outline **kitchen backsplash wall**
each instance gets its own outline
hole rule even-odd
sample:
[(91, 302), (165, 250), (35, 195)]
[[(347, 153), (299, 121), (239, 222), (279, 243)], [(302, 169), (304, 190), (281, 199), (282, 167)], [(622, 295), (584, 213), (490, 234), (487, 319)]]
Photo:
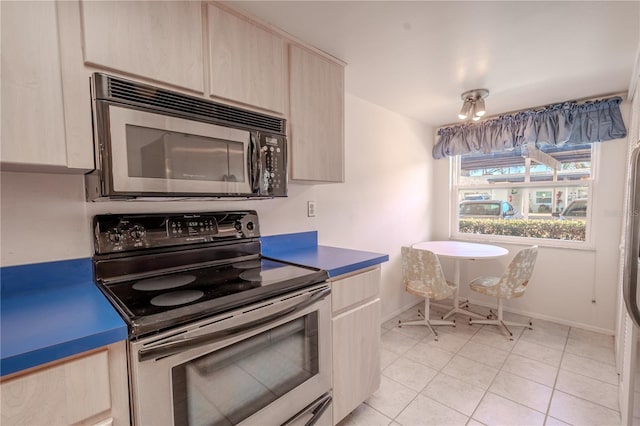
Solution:
[[(88, 257), (92, 255), (91, 219), (95, 214), (107, 213), (172, 211), (176, 212), (236, 209), (256, 209), (260, 216), (262, 235), (268, 235), (317, 230), (321, 244), (390, 254), (390, 261), (382, 266), (383, 318), (416, 301), (400, 288), (400, 247), (428, 238), (430, 234), (431, 179), (433, 130), (428, 126), (347, 94), (345, 100), (346, 181), (342, 184), (307, 185), (291, 183), (288, 197), (284, 199), (241, 201), (119, 202), (85, 203), (83, 177), (71, 175), (1, 172), (0, 260), (4, 266)], [(317, 202), (317, 217), (307, 217), (307, 203), (310, 199)]]
[(1, 266), (6, 266), (78, 258), (91, 257), (91, 242), (84, 196), (84, 180), (82, 176), (74, 175), (2, 172), (0, 178), (0, 252)]

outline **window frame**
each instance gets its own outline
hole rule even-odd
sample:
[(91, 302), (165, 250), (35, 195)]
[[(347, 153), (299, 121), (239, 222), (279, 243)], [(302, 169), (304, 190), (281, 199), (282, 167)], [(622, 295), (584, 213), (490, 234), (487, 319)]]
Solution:
[[(595, 235), (593, 221), (594, 216), (592, 207), (595, 203), (596, 193), (594, 189), (597, 180), (599, 165), (599, 149), (598, 144), (591, 144), (591, 166), (589, 179), (572, 181), (540, 181), (530, 182), (525, 176), (525, 182), (473, 184), (460, 184), (460, 177), (461, 155), (450, 157), (450, 198), (449, 203), (450, 221), (449, 237), (453, 239), (474, 242), (501, 243), (521, 245), (536, 245), (548, 247), (567, 248), (582, 250), (595, 250)], [(473, 234), (459, 232), (458, 195), (461, 190), (473, 190), (479, 192), (486, 190), (500, 189), (527, 188), (534, 190), (541, 187), (553, 189), (557, 188), (578, 187), (587, 187), (588, 197), (585, 236), (585, 241), (561, 240), (542, 238), (522, 237), (487, 234)]]

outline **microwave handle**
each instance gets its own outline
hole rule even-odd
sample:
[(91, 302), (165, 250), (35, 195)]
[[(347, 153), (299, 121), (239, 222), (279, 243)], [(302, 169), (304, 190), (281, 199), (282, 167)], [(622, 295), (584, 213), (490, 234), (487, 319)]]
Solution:
[(236, 326), (195, 337), (170, 342), (153, 347), (139, 350), (138, 355), (139, 362), (168, 356), (218, 341), (225, 339), (231, 336), (252, 331), (254, 329), (260, 328), (310, 306), (319, 300), (323, 299), (331, 293), (331, 289), (329, 287), (309, 294), (307, 299), (295, 305), (270, 315)]
[(261, 194), (260, 181), (262, 174), (262, 165), (259, 140), (260, 140), (259, 132), (253, 131), (250, 134), (250, 138), (248, 150), (248, 167), (250, 175), (251, 188), (251, 192), (255, 194)]

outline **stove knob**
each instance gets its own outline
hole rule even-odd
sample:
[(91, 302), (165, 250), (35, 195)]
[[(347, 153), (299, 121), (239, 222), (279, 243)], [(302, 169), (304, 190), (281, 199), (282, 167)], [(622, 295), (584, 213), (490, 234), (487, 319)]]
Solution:
[(250, 231), (254, 230), (255, 226), (253, 222), (249, 222), (246, 224), (246, 228)]
[(123, 237), (122, 233), (118, 230), (112, 230), (107, 233), (107, 239), (111, 242), (115, 244), (118, 244), (122, 242)]
[(239, 232), (243, 231), (242, 230), (242, 223), (240, 221), (236, 221), (234, 225), (235, 229)]
[(129, 235), (135, 240), (138, 240), (145, 236), (145, 229), (138, 225), (136, 225), (129, 231)]

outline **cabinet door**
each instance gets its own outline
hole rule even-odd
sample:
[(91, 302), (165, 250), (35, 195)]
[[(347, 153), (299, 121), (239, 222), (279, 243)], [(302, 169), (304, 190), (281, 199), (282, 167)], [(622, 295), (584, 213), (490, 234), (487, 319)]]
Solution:
[(111, 401), (109, 379), (108, 352), (104, 350), (86, 356), (8, 380), (2, 383), (1, 414), (1, 423), (9, 425), (56, 425), (75, 424), (111, 409)]
[(42, 166), (66, 166), (66, 151), (59, 51), (56, 18), (56, 6), (54, 2), (24, 2), (11, 1), (0, 2), (1, 14), (1, 67), (2, 71), (1, 110), (1, 159), (3, 167), (14, 164)]
[(84, 59), (86, 63), (107, 69), (112, 69), (203, 93), (203, 64), (201, 2), (192, 1), (84, 1), (81, 8), (83, 25)]
[(337, 316), (332, 320), (333, 342), (333, 419), (336, 424), (379, 388), (380, 382), (380, 298)]
[(344, 182), (344, 67), (301, 47), (290, 45), (290, 78), (291, 178), (295, 180), (334, 182)]
[(210, 62), (209, 78), (211, 95), (280, 113), (284, 112), (284, 100), (286, 95), (285, 74), (285, 44), (282, 38), (214, 5), (208, 4), (207, 9)]

